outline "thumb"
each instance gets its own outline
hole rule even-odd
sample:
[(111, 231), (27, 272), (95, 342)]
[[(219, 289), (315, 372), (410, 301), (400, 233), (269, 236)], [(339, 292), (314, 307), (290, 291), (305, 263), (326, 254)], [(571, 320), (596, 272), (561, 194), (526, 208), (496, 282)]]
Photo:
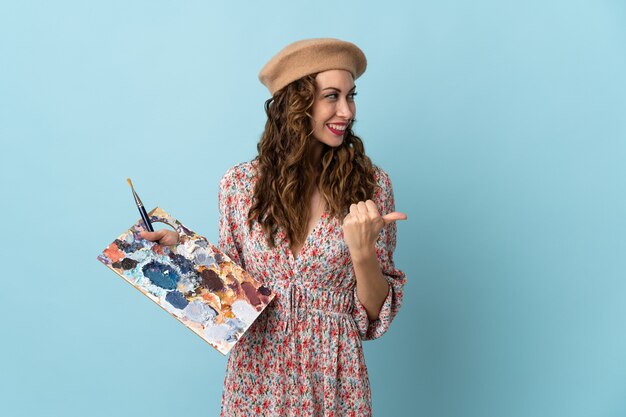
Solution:
[(165, 236), (165, 230), (167, 229), (162, 229), (152, 232), (146, 231), (142, 231), (140, 232), (140, 236), (145, 239), (151, 241), (157, 241), (161, 239)]
[(399, 220), (406, 220), (408, 216), (404, 213), (395, 211), (382, 216), (382, 217), (386, 225), (392, 222)]

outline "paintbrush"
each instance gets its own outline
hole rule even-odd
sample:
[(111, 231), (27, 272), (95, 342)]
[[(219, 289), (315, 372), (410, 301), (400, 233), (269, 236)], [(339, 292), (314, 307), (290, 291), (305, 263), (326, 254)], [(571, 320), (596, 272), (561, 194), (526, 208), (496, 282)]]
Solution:
[(135, 191), (131, 180), (128, 177), (127, 180), (130, 186), (137, 206), (145, 226), (148, 231), (153, 232), (154, 230), (147, 213), (144, 207), (142, 202), (139, 197)]

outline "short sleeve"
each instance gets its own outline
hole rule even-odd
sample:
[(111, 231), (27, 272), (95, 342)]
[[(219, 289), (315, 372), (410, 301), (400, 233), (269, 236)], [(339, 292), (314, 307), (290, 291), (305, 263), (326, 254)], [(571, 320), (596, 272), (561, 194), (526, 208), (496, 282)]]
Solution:
[(237, 176), (232, 167), (224, 174), (219, 183), (218, 197), (219, 217), (219, 225), (218, 248), (227, 255), (237, 264), (244, 268), (241, 242), (240, 238), (242, 225), (237, 221), (240, 217), (238, 200), (240, 196), (237, 184)]
[[(406, 274), (394, 266), (393, 255), (396, 245), (397, 226), (395, 222), (391, 222), (382, 229), (376, 242), (376, 253), (382, 273), (389, 285), (389, 292), (381, 308), (378, 319), (370, 321), (364, 308), (358, 298), (355, 285), (354, 294), (355, 307), (352, 314), (357, 326), (361, 339), (370, 340), (381, 337), (389, 328), (391, 323), (397, 314), (402, 303), (403, 287), (406, 282)], [(388, 175), (378, 167), (378, 188), (373, 199), (377, 204), (379, 211), (382, 215), (395, 211), (395, 205), (392, 185)]]

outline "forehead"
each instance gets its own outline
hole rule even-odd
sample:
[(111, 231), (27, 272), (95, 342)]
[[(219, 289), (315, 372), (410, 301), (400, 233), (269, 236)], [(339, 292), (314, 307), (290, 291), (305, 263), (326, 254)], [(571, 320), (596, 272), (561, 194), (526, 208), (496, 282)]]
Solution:
[(344, 70), (329, 70), (318, 73), (315, 79), (318, 88), (321, 89), (332, 87), (338, 88), (346, 91), (351, 89), (354, 85), (352, 74), (348, 71)]

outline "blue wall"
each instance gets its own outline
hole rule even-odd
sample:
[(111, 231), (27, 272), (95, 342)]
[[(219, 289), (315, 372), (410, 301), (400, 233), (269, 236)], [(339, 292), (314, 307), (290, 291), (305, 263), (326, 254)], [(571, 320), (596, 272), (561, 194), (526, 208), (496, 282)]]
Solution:
[[(408, 213), (409, 221), (400, 222), (396, 262), (408, 275), (404, 305), (388, 335), (364, 345), (376, 416), (481, 417), (626, 416), (626, 279), (626, 3), (619, 1), (531, 1), (521, 2), (444, 0), (366, 4), (355, 1), (282, 2), (120, 1), (13, 1), (0, 4), (0, 149), (2, 232), (0, 403), (6, 416), (124, 416), (217, 415), (226, 360), (95, 260), (97, 253), (137, 218), (125, 179), (130, 176), (147, 206), (161, 206), (213, 241), (217, 240), (217, 183), (228, 166), (253, 157), (264, 122), (263, 102), (269, 95), (257, 79), (258, 71), (271, 56), (289, 42), (306, 37), (335, 37), (352, 41), (365, 50), (370, 66), (358, 83), (357, 133), (364, 139), (367, 153), (392, 176), (398, 210)], [(177, 360), (191, 363), (182, 373)]]

